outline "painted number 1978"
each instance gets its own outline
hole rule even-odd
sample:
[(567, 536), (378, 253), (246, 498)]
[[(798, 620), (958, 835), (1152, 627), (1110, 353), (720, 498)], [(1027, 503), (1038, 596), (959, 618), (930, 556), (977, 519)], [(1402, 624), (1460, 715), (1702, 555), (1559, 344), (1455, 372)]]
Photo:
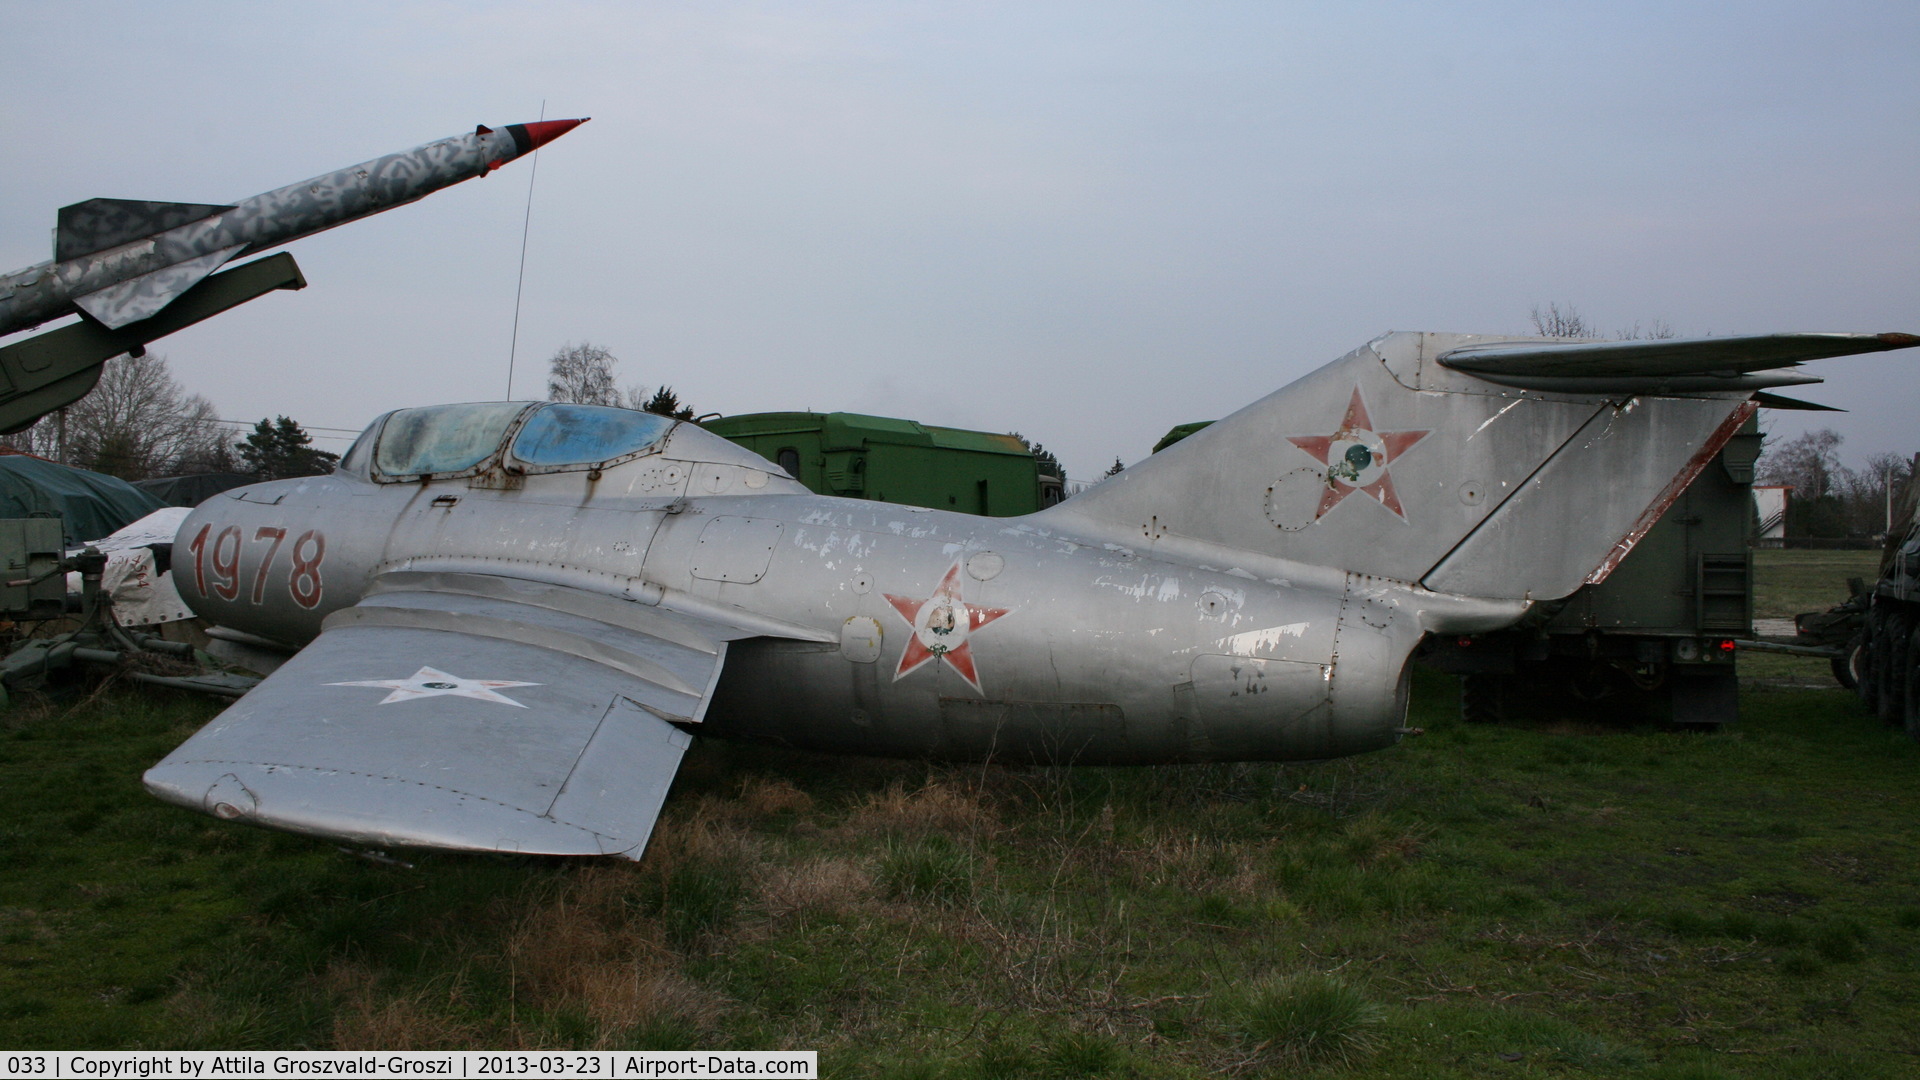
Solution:
[[(230, 601), (238, 600), (242, 585), (240, 569), (242, 547), (245, 540), (241, 527), (228, 525), (214, 537), (210, 525), (203, 525), (188, 546), (192, 554), (195, 585), (199, 593)], [(309, 529), (294, 540), (289, 550), (292, 564), (287, 586), (291, 599), (302, 608), (312, 609), (320, 603), (323, 590), (321, 566), (327, 544), (323, 533)], [(250, 602), (255, 605), (264, 603), (269, 569), (287, 537), (285, 528), (258, 527), (251, 538), (256, 548), (265, 545), (250, 587)]]

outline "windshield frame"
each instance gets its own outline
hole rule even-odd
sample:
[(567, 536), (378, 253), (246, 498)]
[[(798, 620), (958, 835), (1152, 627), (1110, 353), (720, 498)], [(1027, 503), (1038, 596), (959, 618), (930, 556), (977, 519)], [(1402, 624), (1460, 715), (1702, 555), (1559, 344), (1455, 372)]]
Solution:
[(534, 402), (492, 402), (448, 403), (478, 405), (494, 404), (519, 406), (494, 447), (474, 464), (457, 470), (400, 473), (383, 471), (380, 462), (381, 444), (395, 415), (424, 409), (441, 409), (449, 406), (427, 406), (389, 411), (376, 419), (355, 442), (342, 466), (378, 484), (394, 484), (470, 478), (498, 472), (513, 476), (576, 472), (596, 472), (629, 461), (661, 453), (681, 421), (668, 417), (657, 417), (667, 423), (658, 436), (642, 447), (601, 460), (538, 465), (520, 458), (512, 452), (523, 430), (535, 416), (553, 406), (578, 403)]
[[(545, 402), (523, 414), (503, 441), (508, 460), (508, 471), (528, 475), (589, 471), (596, 472), (633, 460), (661, 453), (675, 430), (683, 421), (642, 410), (619, 410), (637, 413), (666, 423), (656, 437), (641, 447), (600, 460), (549, 464), (538, 464), (519, 458), (514, 452), (523, 430), (540, 414), (555, 406), (584, 405), (589, 403)], [(589, 406), (599, 408), (620, 409), (616, 406)]]

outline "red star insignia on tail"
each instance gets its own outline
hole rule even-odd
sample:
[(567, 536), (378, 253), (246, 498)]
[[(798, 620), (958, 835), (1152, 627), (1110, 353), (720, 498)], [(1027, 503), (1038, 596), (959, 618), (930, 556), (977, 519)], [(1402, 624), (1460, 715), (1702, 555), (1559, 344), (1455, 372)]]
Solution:
[(1431, 431), (1374, 432), (1363, 398), (1356, 386), (1342, 422), (1332, 435), (1288, 437), (1288, 441), (1326, 466), (1326, 488), (1315, 516), (1317, 520), (1356, 490), (1365, 492), (1404, 521), (1406, 516), (1388, 472), (1389, 465)]
[(970, 647), (970, 634), (1007, 614), (1009, 609), (988, 608), (965, 603), (961, 591), (961, 563), (956, 561), (930, 596), (923, 600), (887, 594), (886, 598), (895, 610), (913, 629), (893, 678), (897, 681), (937, 658), (955, 671), (978, 693), (983, 693)]

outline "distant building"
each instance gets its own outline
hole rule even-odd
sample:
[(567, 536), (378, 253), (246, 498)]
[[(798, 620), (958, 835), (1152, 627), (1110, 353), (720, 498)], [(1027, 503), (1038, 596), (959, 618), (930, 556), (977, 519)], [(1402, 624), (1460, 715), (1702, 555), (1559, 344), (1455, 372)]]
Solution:
[(1787, 509), (1791, 485), (1756, 485), (1751, 488), (1756, 513), (1757, 525), (1755, 536), (1756, 546), (1776, 548), (1784, 546)]

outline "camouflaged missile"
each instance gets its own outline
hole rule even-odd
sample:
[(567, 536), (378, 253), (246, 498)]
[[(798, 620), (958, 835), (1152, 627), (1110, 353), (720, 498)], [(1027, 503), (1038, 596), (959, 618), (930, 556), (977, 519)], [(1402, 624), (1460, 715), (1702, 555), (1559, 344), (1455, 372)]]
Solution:
[(0, 278), (0, 334), (9, 334), (79, 310), (112, 330), (153, 316), (224, 263), (418, 199), (446, 187), (487, 173), (540, 147), (584, 122), (585, 118), (488, 127), (368, 161), (227, 205), (192, 204), (95, 198), (59, 210), (53, 260)]

